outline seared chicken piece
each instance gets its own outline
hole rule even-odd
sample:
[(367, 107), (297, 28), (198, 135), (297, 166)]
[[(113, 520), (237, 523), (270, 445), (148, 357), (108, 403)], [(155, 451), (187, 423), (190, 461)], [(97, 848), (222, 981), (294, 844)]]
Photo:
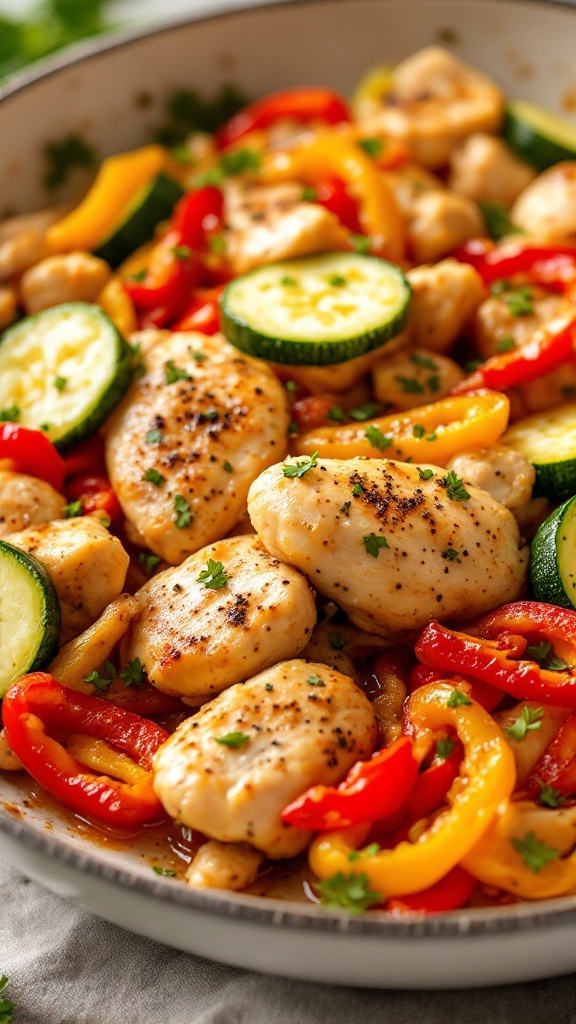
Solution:
[(546, 243), (556, 243), (572, 245), (576, 243), (576, 161), (566, 161), (552, 167), (541, 174), (521, 193), (511, 210), (511, 218), (514, 224), (523, 230), (529, 238)]
[(470, 484), (487, 492), (500, 504), (513, 511), (523, 508), (531, 500), (535, 477), (535, 468), (518, 452), (504, 445), (493, 445), (480, 449), (460, 452), (447, 463), (447, 469), (453, 471), (464, 480), (465, 484)]
[(372, 376), (376, 398), (385, 405), (389, 405), (396, 410), (404, 411), (439, 400), (447, 396), (455, 385), (464, 378), (464, 373), (455, 361), (445, 356), (421, 349), (414, 349), (395, 353), (390, 356), (383, 355), (379, 362), (373, 367)]
[(521, 347), (529, 342), (536, 329), (553, 318), (564, 301), (562, 296), (535, 285), (529, 285), (526, 294), (529, 300), (525, 307), (526, 311), (518, 315), (514, 302), (515, 289), (505, 290), (500, 294), (490, 294), (478, 307), (474, 321), (474, 333), (477, 348), (484, 359), (506, 350), (506, 345)]
[(85, 252), (74, 252), (50, 256), (42, 260), (23, 274), (20, 284), (22, 301), (27, 314), (31, 315), (49, 307), (68, 302), (95, 302), (99, 294), (111, 277), (111, 269), (105, 261)]
[(412, 210), (413, 205), (417, 198), (426, 192), (442, 190), (445, 186), (441, 179), (416, 164), (407, 163), (394, 170), (382, 172), (382, 176), (393, 193), (399, 208), (404, 216), (409, 216)]
[[(254, 535), (221, 540), (197, 552), (178, 567), (159, 573), (137, 593), (137, 598), (141, 611), (140, 617), (129, 629), (121, 648), (123, 663), (139, 657), (152, 684), (164, 692), (189, 699), (206, 698), (281, 660), (298, 655), (307, 644), (316, 620), (314, 596), (305, 578), (292, 568), (282, 564), (268, 554)], [(213, 589), (207, 567), (210, 560), (223, 566), (221, 575), (216, 581), (217, 589)], [(205, 583), (198, 579), (203, 572), (209, 576)]]
[(275, 366), (282, 379), (289, 378), (312, 394), (340, 393), (348, 392), (366, 376), (374, 366), (382, 357), (383, 350), (388, 355), (405, 347), (408, 334), (404, 331), (386, 343), (385, 349), (377, 349), (373, 351), (338, 364), (323, 366)]
[(519, 158), (502, 139), (488, 134), (479, 133), (470, 136), (450, 154), (450, 168), (449, 185), (452, 190), (476, 202), (490, 202), (509, 207), (533, 179), (536, 175), (535, 170)]
[(226, 205), (225, 216), (228, 227), (224, 234), (226, 241), (226, 252), (234, 274), (242, 274), (260, 265), (309, 254), (343, 248), (347, 234), (334, 214), (318, 204), (301, 201), (302, 187), (295, 182), (266, 187), (258, 184), (233, 182), (226, 185)]
[(63, 517), (66, 499), (46, 482), (36, 477), (6, 470), (0, 470), (0, 537), (4, 538), (33, 524), (47, 523)]
[(189, 885), (237, 891), (241, 891), (254, 882), (264, 858), (262, 853), (247, 843), (221, 843), (215, 840), (209, 840), (200, 847), (186, 871), (186, 880)]
[(62, 217), (66, 208), (61, 206), (44, 209), (28, 214), (15, 216), (0, 221), (0, 282), (21, 273), (49, 254), (45, 238), (48, 228)]
[(392, 93), (386, 96), (383, 101), (367, 100), (357, 112), (364, 134), (390, 136), (400, 140), (408, 146), (415, 161), (431, 169), (439, 168), (445, 165), (455, 145), (472, 133), (498, 130), (504, 113), (504, 97), (498, 87), (485, 75), (462, 62), (442, 48), (430, 46), (421, 50), (402, 62), (394, 69)]
[(110, 478), (131, 527), (131, 537), (171, 564), (178, 564), (192, 553), (228, 533), (244, 514), (249, 483), (267, 466), (281, 458), (286, 451), (288, 419), (286, 393), (273, 372), (262, 362), (240, 353), (218, 335), (211, 337), (190, 332), (163, 336), (144, 355), (147, 373), (135, 382), (107, 424), (106, 457)]
[(432, 266), (420, 266), (409, 271), (407, 275), (412, 291), (408, 328), (411, 341), (414, 345), (440, 353), (446, 352), (461, 334), (482, 301), (484, 290), (482, 279), (474, 268), (452, 259), (446, 259)]
[(98, 518), (87, 516), (65, 520), (60, 520), (11, 534), (9, 543), (36, 557), (47, 571), (55, 587), (61, 610), (60, 646), (65, 644), (88, 628), (114, 599), (122, 592), (130, 558), (119, 540), (110, 534)]
[(354, 679), (360, 684), (366, 673), (358, 666), (357, 659), (389, 646), (387, 642), (377, 635), (365, 632), (352, 625), (335, 625), (329, 621), (316, 624), (308, 644), (302, 653), (303, 658), (316, 662), (320, 662)]
[(408, 219), (408, 237), (410, 251), (416, 263), (421, 264), (440, 260), (468, 239), (482, 235), (485, 231), (483, 219), (477, 205), (463, 196), (445, 190), (425, 192), (413, 202)]
[(358, 759), (368, 759), (376, 744), (377, 730), (372, 705), (351, 679), (320, 664), (294, 660), (280, 663), (243, 683), (231, 687), (181, 724), (154, 756), (154, 789), (169, 815), (180, 822), (222, 842), (248, 842), (273, 859), (295, 856), (307, 846), (311, 837), (310, 832), (282, 824), (281, 814), (285, 806), (314, 784), (336, 785)]
[(485, 492), (469, 486), (469, 499), (461, 500), (447, 484), (445, 471), (434, 466), (431, 479), (421, 480), (417, 466), (380, 459), (321, 460), (301, 478), (285, 478), (282, 464), (266, 470), (250, 488), (249, 513), (261, 541), (272, 554), (304, 572), (318, 590), (339, 604), (358, 627), (386, 636), (403, 634), (421, 628), (431, 619), (469, 621), (518, 596), (525, 580), (527, 560), (514, 516)]

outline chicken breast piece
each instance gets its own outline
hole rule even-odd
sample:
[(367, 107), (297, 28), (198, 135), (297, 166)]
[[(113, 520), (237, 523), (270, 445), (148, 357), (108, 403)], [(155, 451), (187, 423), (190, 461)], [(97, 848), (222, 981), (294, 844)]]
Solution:
[(47, 523), (63, 517), (66, 499), (46, 482), (36, 477), (6, 470), (0, 470), (0, 538), (4, 538), (33, 524)]
[(526, 286), (529, 300), (525, 311), (518, 315), (514, 306), (515, 289), (504, 291), (500, 294), (491, 294), (478, 306), (474, 320), (473, 331), (478, 350), (485, 359), (502, 351), (508, 345), (522, 347), (530, 341), (536, 329), (554, 317), (565, 300), (561, 295), (535, 285)]
[(384, 636), (399, 636), (423, 627), (430, 619), (469, 621), (503, 603), (517, 598), (525, 581), (527, 558), (514, 516), (485, 492), (469, 486), (469, 500), (459, 500), (447, 485), (444, 470), (434, 467), (431, 479), (421, 480), (417, 466), (380, 459), (321, 460), (301, 478), (285, 478), (282, 464), (266, 470), (249, 489), (249, 514), (261, 540), (270, 553), (303, 571), (318, 590), (338, 603), (356, 626)]
[(536, 175), (535, 170), (518, 157), (503, 139), (487, 134), (480, 133), (470, 136), (450, 154), (450, 166), (449, 185), (452, 190), (476, 202), (487, 202), (500, 204), (506, 207), (510, 206)]
[[(132, 624), (122, 644), (121, 658), (124, 663), (138, 657), (154, 686), (171, 695), (190, 698), (211, 696), (281, 660), (298, 655), (308, 642), (316, 621), (314, 595), (306, 579), (292, 568), (281, 563), (266, 551), (254, 535), (224, 539), (192, 555), (180, 566), (160, 573), (141, 589), (137, 596), (141, 611), (139, 620)], [(225, 578), (216, 580), (219, 589), (212, 589), (210, 577), (206, 582), (199, 581), (200, 574), (207, 571), (209, 560), (220, 563)]]
[(525, 232), (530, 238), (546, 243), (566, 243), (572, 245), (576, 242), (576, 161), (567, 161), (555, 165), (541, 174), (523, 190), (512, 207), (511, 218), (514, 224)]
[(409, 247), (415, 262), (419, 264), (437, 261), (448, 255), (451, 251), (469, 239), (482, 235), (485, 231), (484, 222), (477, 205), (465, 197), (449, 191), (426, 191), (414, 200), (408, 219), (408, 233)]
[(313, 784), (336, 785), (357, 760), (369, 758), (377, 742), (377, 729), (370, 702), (350, 678), (321, 664), (292, 660), (277, 665), (243, 683), (231, 687), (184, 722), (160, 748), (154, 758), (154, 789), (169, 815), (213, 839), (228, 842), (248, 842), (272, 859), (295, 856), (308, 845), (311, 833), (281, 823), (282, 809)]
[(119, 540), (108, 532), (98, 518), (86, 516), (65, 520), (60, 520), (12, 534), (9, 543), (36, 557), (46, 569), (54, 585), (59, 601), (62, 619), (60, 639), (61, 646), (73, 639), (95, 622), (107, 606), (122, 592), (130, 558)]
[(383, 356), (372, 369), (372, 379), (376, 398), (386, 406), (397, 410), (404, 411), (436, 401), (448, 396), (458, 382), (463, 379), (464, 373), (456, 362), (446, 356), (422, 349), (414, 349)]
[(215, 840), (209, 840), (200, 847), (186, 871), (186, 880), (188, 884), (195, 886), (241, 891), (256, 880), (259, 868), (264, 859), (263, 854), (254, 847), (246, 843), (221, 843)]
[(26, 313), (32, 315), (44, 309), (67, 302), (94, 302), (110, 278), (112, 271), (105, 261), (85, 252), (74, 252), (49, 256), (42, 260), (23, 274), (20, 284), (21, 296)]
[(470, 484), (487, 492), (503, 506), (513, 511), (522, 508), (530, 501), (535, 481), (535, 467), (518, 452), (504, 445), (492, 445), (485, 448), (460, 452), (447, 463), (447, 469), (453, 471), (464, 480), (465, 484)]
[(453, 259), (446, 259), (432, 266), (419, 266), (409, 271), (407, 276), (412, 289), (412, 297), (408, 325), (410, 339), (414, 345), (440, 353), (446, 352), (461, 334), (482, 301), (484, 290), (482, 279), (474, 268)]
[(289, 418), (285, 390), (266, 364), (242, 354), (217, 335), (211, 337), (190, 332), (163, 336), (143, 355), (147, 372), (135, 382), (109, 421), (106, 440), (106, 459), (110, 478), (132, 530), (130, 536), (171, 564), (180, 564), (186, 557), (229, 532), (244, 513), (249, 485), (265, 467), (282, 458), (286, 450)]

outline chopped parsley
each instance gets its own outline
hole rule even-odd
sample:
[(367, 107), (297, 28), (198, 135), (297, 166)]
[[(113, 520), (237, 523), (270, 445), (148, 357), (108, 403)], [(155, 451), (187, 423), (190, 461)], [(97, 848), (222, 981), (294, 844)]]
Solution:
[(129, 662), (119, 673), (119, 677), (126, 687), (143, 685), (147, 680), (146, 672), (139, 658), (135, 658)]
[(82, 503), (79, 499), (64, 505), (64, 517), (65, 519), (82, 516), (83, 512)]
[(426, 433), (426, 428), (419, 424), (414, 424), (413, 429), (413, 436), (418, 439), (420, 439), (424, 437)]
[(415, 378), (411, 378), (400, 375), (393, 377), (400, 385), (403, 392), (407, 394), (421, 394), (426, 390), (423, 384)]
[(513, 838), (510, 841), (515, 850), (519, 853), (527, 867), (535, 873), (539, 873), (546, 865), (560, 856), (560, 851), (548, 846), (545, 842), (539, 841), (534, 831), (530, 831), (525, 835), (523, 839)]
[(189, 526), (193, 521), (193, 513), (183, 496), (179, 494), (175, 494), (173, 509), (175, 513), (173, 519), (178, 529), (183, 529)]
[(523, 739), (528, 731), (533, 731), (541, 729), (542, 725), (543, 710), (541, 707), (535, 708), (526, 705), (519, 716), (510, 727), (505, 730), (507, 736), (519, 742)]
[(442, 558), (449, 561), (454, 561), (460, 563), (461, 561), (459, 553), (456, 549), (452, 548), (446, 548), (442, 553)]
[(321, 677), (312, 675), (307, 678), (306, 682), (313, 686), (320, 687), (326, 686)]
[(344, 422), (346, 418), (346, 414), (343, 409), (340, 405), (333, 405), (328, 411), (327, 418), (333, 421), (338, 422)]
[(280, 280), (280, 284), (285, 287), (297, 287), (298, 283), (297, 279), (289, 275), (284, 275)]
[(384, 147), (384, 142), (380, 139), (376, 137), (366, 137), (358, 140), (358, 146), (366, 152), (368, 156), (374, 159), (381, 153)]
[(356, 482), (352, 489), (352, 496), (360, 496), (364, 493), (365, 489), (361, 482)]
[(349, 513), (349, 509), (351, 505), (351, 501), (346, 501), (339, 509), (340, 513), (348, 517)]
[(467, 694), (455, 687), (451, 692), (451, 693), (447, 701), (447, 706), (451, 708), (455, 708), (461, 705), (471, 705), (472, 701)]
[(211, 422), (215, 422), (218, 420), (219, 414), (217, 410), (213, 408), (207, 410), (201, 414), (204, 420), (207, 420)]
[(339, 631), (335, 631), (328, 636), (330, 646), (336, 650), (343, 650), (350, 644), (344, 639)]
[(352, 914), (360, 914), (375, 904), (383, 902), (383, 897), (380, 892), (370, 889), (368, 875), (364, 872), (359, 874), (354, 872), (347, 875), (339, 871), (330, 877), (318, 883), (317, 887), (321, 898), (321, 905), (327, 909), (346, 909)]
[(153, 483), (156, 487), (160, 487), (164, 483), (166, 479), (159, 471), (154, 468), (149, 468), (143, 473), (142, 478), (143, 481), (149, 482)]
[[(145, 367), (142, 356), (141, 347), (141, 343), (140, 342), (132, 344), (127, 342), (131, 355), (131, 367), (133, 376), (137, 379), (144, 375), (145, 371)], [(143, 271), (145, 277), (145, 270), (144, 272)]]
[(491, 287), (491, 293), (496, 296), (501, 296), (508, 307), (511, 316), (517, 317), (533, 313), (533, 296), (531, 288), (526, 285), (516, 288), (512, 288), (506, 279), (498, 279)]
[(550, 785), (542, 783), (540, 780), (537, 780), (540, 790), (538, 798), (538, 802), (542, 805), (552, 808), (557, 808), (565, 803), (567, 798), (560, 793), (560, 791)]
[(423, 469), (420, 467), (416, 467), (421, 480), (428, 480), (434, 477), (434, 471), (430, 469)]
[(63, 392), (68, 384), (67, 379), (61, 376), (57, 376), (54, 380), (54, 386), (59, 392)]
[(228, 461), (223, 462), (223, 468), (227, 473), (231, 473), (233, 472), (233, 468), (232, 464)]
[(435, 755), (439, 760), (444, 761), (451, 755), (454, 749), (454, 743), (448, 736), (437, 740), (435, 751)]
[(261, 166), (261, 157), (257, 151), (247, 148), (240, 148), (222, 154), (216, 166), (210, 169), (195, 181), (195, 189), (208, 185), (220, 185), (225, 178), (246, 173), (257, 173)]
[(151, 444), (160, 444), (164, 440), (164, 436), (161, 430), (155, 427), (146, 433), (145, 438), (146, 443)]
[(164, 877), (176, 877), (176, 870), (164, 868), (159, 865), (152, 865), (152, 870), (158, 875)]
[(300, 197), (301, 201), (306, 202), (314, 202), (317, 198), (317, 191), (314, 187), (304, 186), (301, 193)]
[(504, 353), (512, 351), (516, 349), (516, 343), (514, 339), (510, 334), (498, 340), (495, 345), (495, 351), (498, 353)]
[(365, 421), (379, 415), (383, 411), (384, 407), (381, 403), (369, 402), (354, 408), (349, 411), (350, 418), (360, 422)]
[(5, 990), (9, 982), (9, 979), (7, 975), (2, 975), (0, 978), (0, 1024), (12, 1024), (13, 1018), (13, 1003), (9, 1000), (2, 997), (1, 995)]
[(159, 564), (161, 561), (160, 557), (150, 552), (143, 551), (139, 553), (138, 558), (139, 563), (146, 574), (150, 575)]
[(222, 234), (214, 234), (209, 238), (208, 243), (209, 251), (219, 255), (224, 254), (226, 250), (226, 237)]
[(393, 441), (392, 437), (383, 434), (378, 428), (371, 424), (365, 429), (365, 437), (370, 445), (382, 451), (384, 451), (392, 445)]
[(221, 745), (234, 749), (236, 749), (250, 741), (250, 736), (239, 731), (232, 731), (220, 737), (214, 737), (215, 741)]
[(176, 367), (173, 360), (169, 360), (164, 363), (165, 371), (165, 379), (167, 386), (181, 380), (191, 380), (192, 378), (186, 369)]
[(354, 251), (359, 254), (364, 255), (369, 254), (371, 246), (371, 239), (361, 234), (350, 234), (348, 239)]
[(449, 471), (446, 476), (442, 478), (440, 482), (447, 488), (447, 495), (450, 500), (464, 502), (470, 499), (470, 493), (465, 489), (463, 481), (454, 471)]
[(441, 383), (441, 379), (439, 375), (433, 375), (426, 379), (426, 384), (429, 390), (433, 392), (436, 392), (440, 390)]
[(16, 405), (0, 410), (0, 422), (18, 422), (20, 415), (20, 409)]
[(329, 277), (329, 284), (334, 287), (339, 287), (346, 286), (347, 282), (346, 278), (339, 274), (335, 273)]
[(438, 364), (431, 357), (415, 352), (411, 354), (410, 358), (414, 365), (420, 368), (435, 370), (438, 370)]
[(191, 351), (192, 358), (198, 363), (205, 362), (208, 358), (207, 354), (206, 354), (201, 351)]
[(378, 559), (380, 548), (390, 548), (385, 537), (379, 536), (372, 532), (368, 535), (366, 535), (362, 538), (362, 542), (364, 545), (367, 553), (373, 557)]
[(290, 478), (301, 478), (310, 470), (316, 467), (318, 459), (318, 450), (310, 456), (305, 457), (302, 461), (286, 465), (283, 466), (283, 476)]
[(102, 669), (100, 672), (96, 669), (87, 674), (84, 678), (85, 682), (94, 686), (98, 691), (103, 692), (112, 684), (116, 676), (116, 671), (115, 667), (111, 661), (106, 660)]
[(268, 681), (265, 685), (265, 690), (268, 691), (272, 691), (273, 689), (273, 684), (269, 682)]
[(572, 667), (555, 653), (552, 643), (544, 641), (536, 645), (529, 645), (526, 650), (526, 654), (527, 658), (534, 661), (542, 668), (551, 671), (570, 671)]
[(521, 229), (515, 226), (511, 220), (508, 211), (502, 204), (494, 202), (479, 202), (478, 205), (482, 214), (488, 233), (493, 240), (498, 241), (506, 235), (516, 233), (521, 233)]
[(177, 259), (181, 261), (187, 261), (192, 256), (192, 251), (189, 246), (182, 244), (173, 246), (170, 251), (175, 257)]
[(297, 389), (297, 384), (293, 380), (289, 380), (284, 383), (285, 390), (290, 394), (294, 395)]
[(206, 588), (214, 590), (219, 590), (225, 588), (231, 576), (226, 574), (222, 562), (209, 559), (207, 563), (207, 568), (201, 571), (197, 580), (198, 583), (203, 583)]

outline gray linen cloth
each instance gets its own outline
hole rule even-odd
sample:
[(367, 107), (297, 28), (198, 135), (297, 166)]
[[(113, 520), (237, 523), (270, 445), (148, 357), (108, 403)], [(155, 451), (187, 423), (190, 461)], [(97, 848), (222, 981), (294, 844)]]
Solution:
[(314, 984), (266, 976), (224, 966), (185, 954), (133, 935), (48, 892), (0, 861), (0, 974), (10, 975), (10, 986), (6, 993), (15, 1005), (14, 1024), (417, 1024), (576, 1024), (576, 976), (528, 984), (459, 992), (384, 992)]

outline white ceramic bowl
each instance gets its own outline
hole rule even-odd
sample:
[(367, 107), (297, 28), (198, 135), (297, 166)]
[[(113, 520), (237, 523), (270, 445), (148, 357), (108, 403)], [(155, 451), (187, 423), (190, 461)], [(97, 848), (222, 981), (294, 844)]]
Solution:
[[(174, 86), (192, 86), (210, 96), (224, 81), (232, 81), (253, 96), (290, 84), (325, 83), (347, 93), (370, 64), (398, 60), (424, 45), (441, 41), (497, 79), (508, 94), (531, 99), (562, 113), (576, 101), (574, 58), (576, 13), (561, 5), (510, 0), (299, 0), (270, 7), (222, 12), (208, 18), (87, 45), (24, 76), (0, 92), (0, 209), (31, 209), (44, 204), (42, 146), (73, 131), (82, 133), (103, 155), (142, 143), (162, 119), (164, 99)], [(564, 973), (576, 969), (576, 897), (497, 909), (459, 911), (435, 918), (394, 921), (380, 912), (359, 919), (313, 907), (215, 891), (195, 892), (172, 880), (155, 877), (140, 850), (90, 843), (55, 806), (31, 799), (29, 782), (6, 773), (0, 779), (0, 853), (9, 861), (56, 892), (125, 927), (184, 950), (245, 967), (317, 981), (383, 987), (436, 988), (505, 983)]]

